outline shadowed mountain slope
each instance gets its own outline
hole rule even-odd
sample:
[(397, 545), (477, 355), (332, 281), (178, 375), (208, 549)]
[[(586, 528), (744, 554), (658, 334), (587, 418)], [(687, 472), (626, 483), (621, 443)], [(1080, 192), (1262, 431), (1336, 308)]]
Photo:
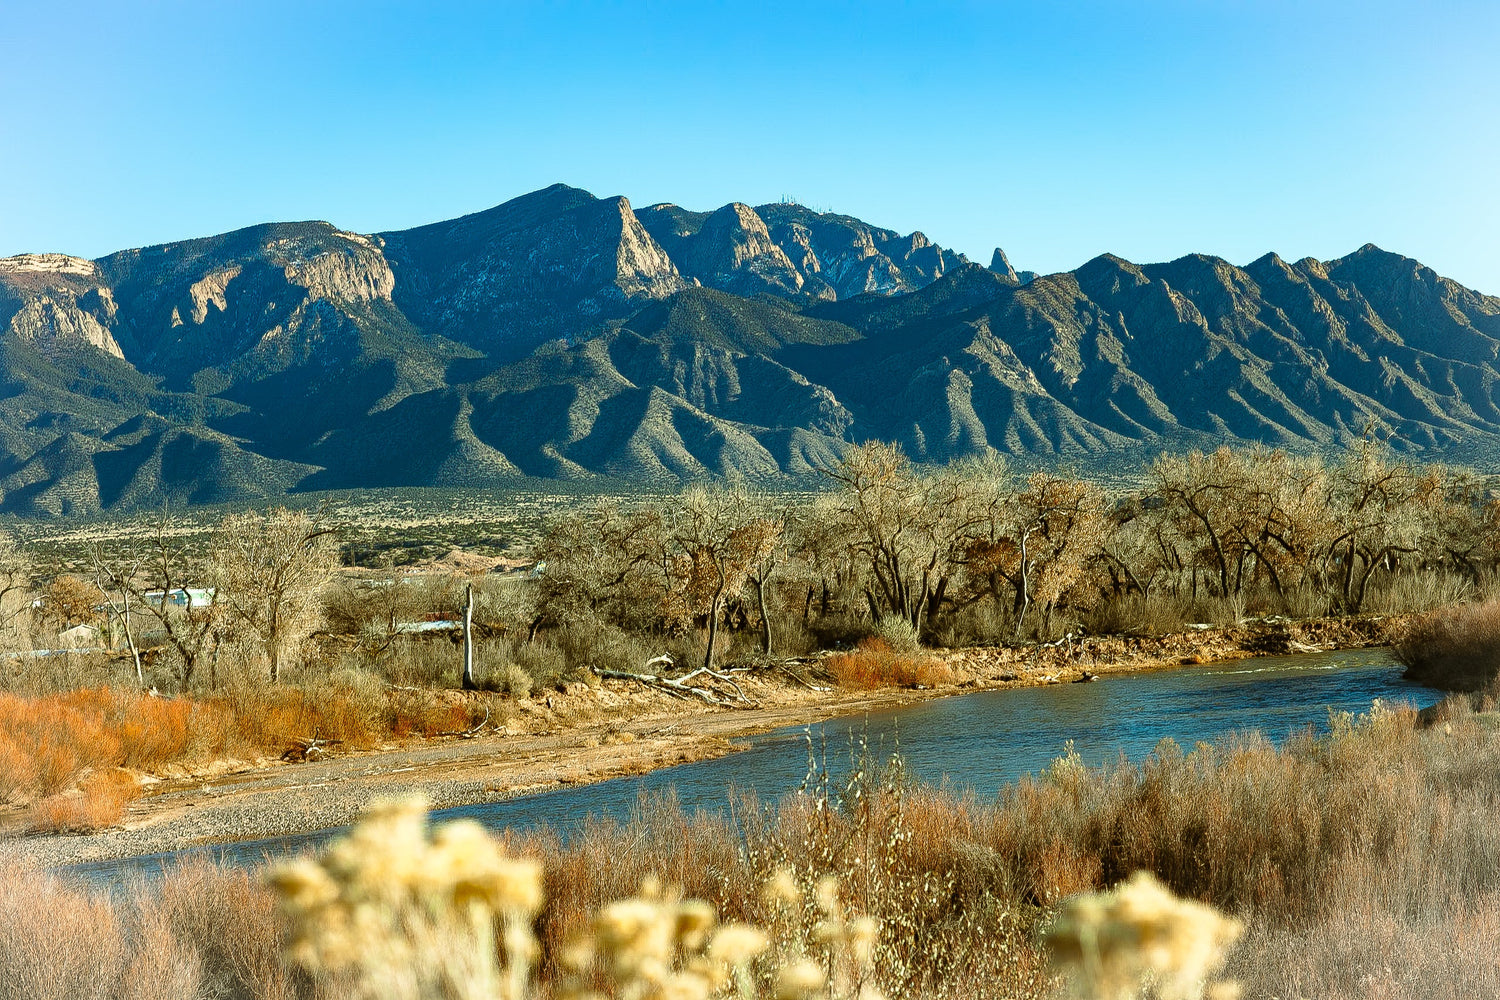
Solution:
[(1106, 254), (1059, 275), (1019, 273), (998, 249), (987, 269), (928, 241), (793, 204), (731, 205), (706, 213), (663, 204), (639, 209), (560, 184), (463, 218), (378, 236), (349, 233), (322, 222), (272, 224), (90, 260), (36, 253), (0, 260), (0, 510), (55, 515), (142, 504), (266, 499), (289, 490), (412, 485), (483, 486), (527, 476), (574, 479), (603, 476), (658, 482), (733, 474), (765, 479), (811, 474), (863, 439), (892, 439), (931, 462), (993, 451), (1091, 464), (1167, 448), (1250, 440), (1295, 448), (1338, 448), (1379, 425), (1397, 447), (1428, 457), (1487, 462), (1500, 455), (1500, 300), (1466, 288), (1409, 259), (1368, 245), (1340, 260), (1287, 262), (1271, 254), (1242, 267), (1203, 254), (1142, 266)]

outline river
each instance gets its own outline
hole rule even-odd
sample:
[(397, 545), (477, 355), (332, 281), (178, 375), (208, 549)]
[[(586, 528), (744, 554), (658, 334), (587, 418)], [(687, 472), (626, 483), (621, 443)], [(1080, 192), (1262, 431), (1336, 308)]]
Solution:
[[(1239, 731), (1259, 730), (1278, 745), (1297, 730), (1327, 731), (1330, 711), (1366, 712), (1374, 699), (1425, 707), (1438, 701), (1442, 693), (1403, 681), (1387, 649), (1375, 649), (1254, 658), (1158, 672), (1107, 676), (1095, 682), (982, 692), (932, 700), (889, 711), (833, 720), (810, 727), (792, 727), (745, 739), (746, 749), (724, 757), (677, 766), (640, 776), (435, 812), (434, 820), (470, 817), (495, 830), (549, 824), (565, 833), (591, 814), (625, 818), (642, 796), (673, 789), (686, 811), (724, 809), (731, 789), (754, 790), (763, 800), (797, 789), (808, 773), (809, 751), (836, 776), (846, 770), (852, 752), (863, 742), (880, 761), (897, 749), (918, 780), (988, 796), (1021, 776), (1040, 771), (1064, 751), (1068, 740), (1090, 765), (1141, 760), (1165, 737), (1187, 747)], [(63, 870), (95, 883), (112, 883), (136, 872), (150, 874), (187, 858), (208, 858), (232, 864), (253, 864), (320, 844), (342, 830), (326, 830), (307, 834), (200, 848), (175, 853), (80, 865)]]

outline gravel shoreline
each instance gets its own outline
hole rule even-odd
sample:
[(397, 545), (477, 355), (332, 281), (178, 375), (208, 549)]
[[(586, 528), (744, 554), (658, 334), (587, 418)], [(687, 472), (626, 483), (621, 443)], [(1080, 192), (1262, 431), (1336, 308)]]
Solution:
[[(90, 834), (17, 836), (0, 839), (0, 865), (52, 868), (151, 855), (203, 846), (311, 833), (350, 824), (376, 797), (420, 793), (437, 809), (488, 802), (620, 777), (733, 753), (735, 739), (784, 727), (976, 691), (1064, 682), (1086, 672), (1098, 675), (1169, 669), (1185, 664), (1285, 652), (1313, 640), (1323, 650), (1388, 644), (1401, 622), (1393, 619), (1337, 619), (1302, 623), (1275, 621), (1151, 639), (1103, 637), (1060, 648), (980, 648), (950, 651), (945, 657), (965, 678), (939, 690), (884, 690), (872, 692), (822, 692), (755, 682), (757, 708), (729, 710), (662, 698), (642, 703), (628, 721), (601, 721), (531, 734), (489, 733), (474, 739), (454, 739), (351, 753), (306, 763), (257, 762), (241, 772), (160, 782), (130, 808), (124, 827)], [(623, 682), (605, 682), (623, 692)]]

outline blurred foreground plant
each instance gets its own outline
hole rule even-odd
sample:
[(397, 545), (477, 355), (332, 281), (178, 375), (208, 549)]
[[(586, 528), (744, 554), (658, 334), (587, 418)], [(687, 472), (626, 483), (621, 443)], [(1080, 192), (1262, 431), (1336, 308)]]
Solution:
[[(1140, 871), (1110, 892), (1080, 894), (1067, 900), (1044, 939), (1053, 966), (1063, 973), (1078, 996), (1091, 1000), (1127, 1000), (1149, 985), (1166, 1000), (1196, 1000), (1204, 994), (1206, 976), (1220, 966), (1226, 949), (1243, 933), (1241, 923), (1204, 904), (1177, 898), (1148, 872)], [(1226, 1000), (1239, 994), (1234, 984), (1218, 983), (1209, 990), (1214, 1000)]]
[[(375, 804), (351, 833), (317, 858), (303, 858), (275, 868), (268, 877), (292, 926), (287, 955), (296, 964), (365, 1000), (521, 1000), (532, 995), (532, 973), (541, 957), (533, 925), (544, 904), (541, 862), (505, 856), (497, 842), (474, 821), (449, 822), (427, 835), (425, 802), (414, 799)], [(771, 932), (746, 923), (720, 923), (713, 905), (664, 888), (649, 878), (636, 896), (607, 904), (552, 958), (564, 973), (559, 996), (575, 1000), (707, 1000), (712, 996), (757, 1000), (765, 986), (776, 1000), (881, 1000), (870, 981), (878, 924), (868, 917), (846, 917), (834, 877), (819, 882), (814, 898), (820, 918), (809, 934), (795, 933), (777, 921)], [(790, 873), (782, 871), (765, 888), (767, 902), (789, 905), (801, 900)]]
[(504, 857), (497, 844), (477, 823), (462, 820), (439, 827), (430, 839), (426, 831), (426, 803), (413, 799), (374, 805), (349, 836), (337, 842), (318, 859), (300, 859), (275, 869), (269, 877), (293, 926), (288, 957), (311, 972), (336, 978), (363, 999), (391, 1000), (500, 998), (518, 1000), (526, 996), (537, 952), (531, 924), (542, 905), (542, 873), (539, 861)]

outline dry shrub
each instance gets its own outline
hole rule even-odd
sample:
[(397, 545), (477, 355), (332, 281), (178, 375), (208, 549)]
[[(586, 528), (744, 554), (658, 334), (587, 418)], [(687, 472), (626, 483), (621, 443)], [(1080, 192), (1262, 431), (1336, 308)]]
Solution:
[(391, 691), (383, 722), (385, 730), (391, 735), (398, 738), (413, 736), (429, 737), (468, 729), (483, 716), (483, 709), (478, 707), (478, 717), (474, 714), (477, 703), (450, 692), (408, 691)]
[(1487, 687), (1500, 673), (1500, 599), (1492, 599), (1481, 603), (1456, 606), (1428, 614), (1413, 624), (1394, 650), (1398, 660), (1407, 667), (1406, 678), (1431, 686), (1456, 691), (1476, 691)]
[(215, 735), (225, 726), (221, 708), (185, 699), (154, 698), (138, 692), (101, 688), (35, 697), (0, 694), (0, 797), (27, 795), (53, 796), (73, 786), (87, 770), (122, 766), (147, 769), (215, 753)]
[(839, 687), (866, 689), (886, 687), (935, 687), (954, 682), (953, 671), (938, 658), (918, 653), (896, 652), (882, 636), (861, 639), (855, 651), (835, 654), (827, 659), (825, 666)]
[(296, 978), (281, 959), (280, 946), (285, 929), (273, 894), (264, 886), (258, 872), (221, 868), (200, 862), (176, 868), (156, 886), (142, 893), (149, 901), (142, 912), (155, 916), (182, 950), (196, 956), (204, 981), (213, 986), (215, 996), (261, 1000), (288, 1000), (297, 995)]
[(109, 899), (71, 890), (44, 874), (11, 870), (0, 871), (0, 996), (38, 1000), (73, 1000), (80, 997), (108, 997), (117, 995), (114, 990), (126, 948), (126, 930)]
[(1292, 997), (1315, 996), (1329, 1000), (1456, 1000), (1500, 996), (1500, 964), (1493, 958), (1500, 950), (1500, 897), (1490, 893), (1470, 903), (1422, 908), (1412, 914), (1360, 905), (1331, 911), (1313, 924), (1289, 927), (1262, 919), (1232, 955), (1227, 973), (1242, 983), (1248, 997)]
[(375, 744), (381, 735), (380, 716), (384, 701), (383, 693), (358, 684), (331, 682), (304, 687), (237, 686), (215, 702), (223, 705), (232, 715), (232, 739), (240, 752), (283, 751), (300, 739), (313, 738), (333, 740), (355, 747), (367, 747)]
[(29, 829), (40, 832), (81, 832), (97, 830), (117, 824), (131, 802), (141, 796), (140, 784), (133, 775), (121, 770), (94, 771), (80, 782), (77, 790), (47, 797), (34, 804), (29, 813)]
[[(0, 739), (30, 756), (29, 781), (1, 789), (7, 795), (18, 793), (52, 795), (71, 787), (82, 772), (91, 767), (112, 766), (123, 762), (118, 736), (110, 730), (94, 692), (82, 691), (68, 695), (31, 698), (0, 694)], [(9, 760), (15, 754), (8, 750), (2, 757)]]
[(105, 1000), (178, 1000), (210, 996), (224, 1000), (292, 1000), (332, 996), (307, 988), (282, 960), (279, 947), (285, 931), (273, 895), (254, 873), (196, 865), (174, 869), (159, 881), (133, 881), (116, 893), (79, 889), (47, 874), (19, 869), (0, 869), (0, 996), (44, 1000), (96, 997)]

